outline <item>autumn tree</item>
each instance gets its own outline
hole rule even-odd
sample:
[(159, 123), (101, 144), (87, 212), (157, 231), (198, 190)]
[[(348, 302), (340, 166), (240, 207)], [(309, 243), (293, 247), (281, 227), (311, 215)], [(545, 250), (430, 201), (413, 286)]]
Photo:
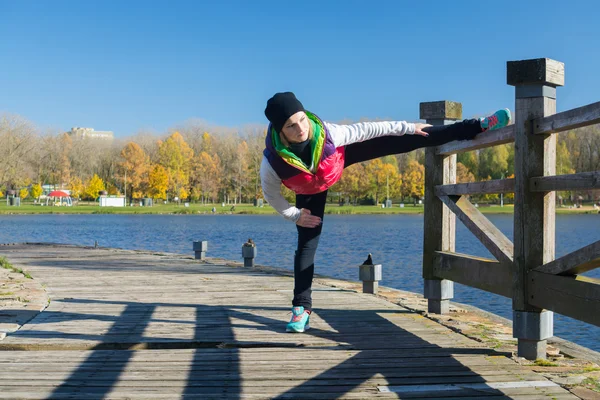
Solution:
[(82, 181), (79, 177), (74, 177), (71, 181), (69, 185), (69, 188), (71, 192), (71, 197), (78, 199), (85, 195), (85, 187)]
[(203, 204), (209, 199), (214, 203), (220, 189), (221, 179), (221, 163), (219, 158), (216, 154), (212, 156), (206, 152), (201, 152), (194, 160), (192, 192), (193, 198), (196, 200), (201, 200)]
[(60, 148), (59, 170), (58, 179), (58, 184), (62, 187), (70, 182), (71, 178), (71, 166), (70, 155), (73, 145), (72, 140), (69, 134), (65, 133), (60, 136), (59, 144)]
[(394, 163), (384, 163), (382, 159), (375, 159), (368, 163), (365, 170), (369, 184), (369, 192), (373, 195), (376, 204), (379, 204), (379, 200), (381, 196), (388, 197), (388, 193), (392, 198), (400, 193), (399, 189), (400, 185), (400, 177), (398, 173), (397, 166), (394, 158)]
[(263, 196), (262, 192), (260, 176), (260, 167), (262, 162), (265, 145), (266, 130), (259, 127), (248, 127), (247, 141), (249, 149), (248, 163), (249, 173), (249, 189), (253, 189), (253, 198), (257, 199)]
[(166, 199), (166, 193), (168, 189), (169, 185), (169, 177), (166, 169), (162, 165), (158, 164), (153, 166), (150, 170), (149, 175), (149, 186), (148, 190), (149, 194), (152, 198)]
[(236, 192), (236, 200), (234, 200), (235, 203), (240, 202), (241, 204), (244, 189), (248, 187), (249, 175), (248, 165), (249, 153), (248, 145), (246, 141), (242, 140), (237, 147), (237, 162), (235, 166), (235, 174), (233, 177), (233, 182), (235, 186)]
[(219, 148), (216, 151), (221, 161), (221, 176), (220, 190), (223, 195), (224, 202), (228, 203), (236, 198), (237, 190), (235, 177), (237, 173), (237, 168), (238, 158), (237, 153), (239, 138), (237, 135), (230, 135), (221, 139)]
[(459, 162), (458, 161), (456, 168), (456, 173), (457, 183), (463, 183), (474, 182), (475, 178), (473, 174), (465, 165)]
[(139, 145), (133, 142), (129, 142), (123, 149), (121, 152), (121, 157), (123, 160), (120, 164), (120, 168), (123, 174), (123, 180), (131, 202), (135, 198), (141, 198), (147, 190), (148, 183), (149, 161), (148, 157)]
[(42, 187), (38, 182), (37, 184), (33, 185), (31, 189), (31, 196), (36, 199), (39, 199), (43, 192), (43, 188)]
[(160, 164), (166, 169), (169, 179), (169, 189), (176, 197), (179, 193), (181, 188), (189, 185), (189, 175), (191, 167), (191, 160), (193, 157), (193, 151), (184, 140), (181, 134), (175, 132), (159, 145), (159, 156)]
[(347, 196), (353, 199), (353, 204), (356, 205), (358, 198), (364, 196), (368, 190), (369, 182), (365, 177), (365, 167), (360, 163), (352, 165), (344, 170), (341, 179), (336, 184), (331, 187), (331, 191), (340, 193), (344, 196)]
[(414, 205), (416, 205), (418, 199), (422, 198), (424, 195), (424, 166), (420, 164), (416, 161), (411, 161), (408, 165), (406, 171), (403, 175), (402, 180), (401, 191), (403, 197), (411, 197), (414, 201)]
[(100, 192), (105, 190), (104, 182), (98, 175), (94, 174), (92, 178), (88, 182), (85, 188), (84, 196), (88, 199), (94, 200), (98, 198)]
[(36, 138), (36, 129), (30, 122), (18, 116), (6, 114), (0, 116), (0, 184), (5, 184), (7, 189), (15, 187), (17, 182), (25, 178), (24, 160), (27, 160), (27, 156), (34, 149)]

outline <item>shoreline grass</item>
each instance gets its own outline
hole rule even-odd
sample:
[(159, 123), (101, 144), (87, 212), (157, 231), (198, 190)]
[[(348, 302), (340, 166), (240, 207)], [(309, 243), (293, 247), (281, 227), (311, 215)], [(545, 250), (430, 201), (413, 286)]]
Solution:
[[(101, 207), (97, 205), (79, 205), (71, 207), (58, 207), (27, 204), (18, 207), (0, 204), (0, 215), (33, 215), (94, 214), (145, 215), (212, 215), (212, 209), (215, 208), (218, 215), (277, 215), (276, 211), (271, 206), (255, 207), (250, 204), (226, 205), (211, 205), (192, 204), (188, 207), (175, 204), (161, 204), (150, 207)], [(336, 204), (330, 204), (326, 206), (325, 213), (329, 215), (385, 215), (408, 214), (422, 214), (424, 209), (422, 205), (414, 206), (410, 203), (401, 208), (397, 204), (390, 208), (381, 208), (381, 206), (340, 206)], [(479, 210), (485, 214), (513, 214), (514, 210), (513, 205), (506, 205), (502, 208), (498, 205), (480, 205)], [(557, 214), (599, 214), (591, 205), (576, 209), (560, 208), (555, 209)]]
[(19, 268), (14, 267), (5, 257), (0, 256), (0, 267), (9, 270), (13, 272), (22, 274), (23, 275), (28, 279), (33, 279), (31, 275), (26, 271), (23, 270)]

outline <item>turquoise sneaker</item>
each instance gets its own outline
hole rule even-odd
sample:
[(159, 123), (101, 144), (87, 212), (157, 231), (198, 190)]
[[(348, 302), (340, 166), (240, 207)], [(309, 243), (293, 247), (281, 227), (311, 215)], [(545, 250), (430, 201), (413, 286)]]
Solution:
[(484, 131), (500, 129), (508, 125), (511, 121), (511, 114), (509, 109), (503, 109), (495, 112), (493, 115), (480, 119), (481, 126)]
[(304, 332), (310, 328), (309, 323), (310, 315), (308, 311), (305, 311), (304, 307), (300, 306), (292, 307), (292, 317), (290, 321), (286, 327), (286, 332), (293, 332), (300, 333)]

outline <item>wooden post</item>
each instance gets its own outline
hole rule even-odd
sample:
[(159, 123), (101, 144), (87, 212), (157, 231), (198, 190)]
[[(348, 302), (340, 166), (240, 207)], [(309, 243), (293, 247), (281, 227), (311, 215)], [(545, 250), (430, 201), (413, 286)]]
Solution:
[(555, 175), (556, 165), (556, 135), (534, 135), (532, 119), (548, 116), (556, 113), (556, 87), (564, 85), (564, 64), (548, 58), (507, 62), (507, 83), (515, 87), (515, 181), (513, 303), (513, 336), (518, 338), (518, 355), (530, 359), (546, 358), (546, 339), (553, 336), (553, 314), (533, 306), (529, 304), (530, 297), (528, 286), (530, 278), (530, 271), (555, 259), (555, 192), (533, 192), (529, 182), (531, 178), (551, 175)]
[(206, 256), (207, 246), (208, 242), (206, 241), (194, 241), (193, 244), (193, 249), (195, 253), (195, 259), (205, 260)]
[(364, 264), (359, 267), (359, 278), (363, 284), (363, 293), (377, 294), (378, 290), (378, 283), (382, 278), (382, 264), (366, 265)]
[[(451, 281), (437, 278), (434, 273), (434, 264), (437, 260), (435, 251), (455, 252), (455, 231), (456, 217), (435, 194), (435, 186), (445, 184), (456, 184), (456, 155), (440, 156), (435, 154), (435, 148), (425, 148), (425, 189), (424, 212), (424, 250), (423, 263), (424, 295), (428, 300), (428, 312), (439, 314), (449, 313), (449, 301), (453, 296), (453, 282)], [(447, 101), (432, 102), (420, 103), (420, 118), (433, 125), (446, 125), (462, 119), (462, 103)]]
[(244, 267), (254, 267), (254, 258), (256, 257), (257, 253), (257, 248), (255, 244), (252, 239), (248, 239), (248, 241), (243, 244), (242, 247), (242, 257), (244, 260)]

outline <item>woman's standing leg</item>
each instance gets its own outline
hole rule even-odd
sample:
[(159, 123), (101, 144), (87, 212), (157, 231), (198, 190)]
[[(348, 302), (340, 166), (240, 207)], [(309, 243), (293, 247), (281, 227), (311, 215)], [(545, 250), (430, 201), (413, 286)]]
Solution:
[[(314, 271), (314, 260), (322, 229), (322, 224), (314, 228), (307, 228), (296, 225), (298, 232), (298, 244), (294, 260), (294, 290), (293, 307), (301, 306), (308, 311), (312, 311), (312, 301), (311, 290)], [(296, 195), (296, 207), (300, 209), (303, 208), (310, 210), (312, 215), (318, 216), (323, 219), (325, 206), (327, 195), (327, 191), (312, 195)]]

